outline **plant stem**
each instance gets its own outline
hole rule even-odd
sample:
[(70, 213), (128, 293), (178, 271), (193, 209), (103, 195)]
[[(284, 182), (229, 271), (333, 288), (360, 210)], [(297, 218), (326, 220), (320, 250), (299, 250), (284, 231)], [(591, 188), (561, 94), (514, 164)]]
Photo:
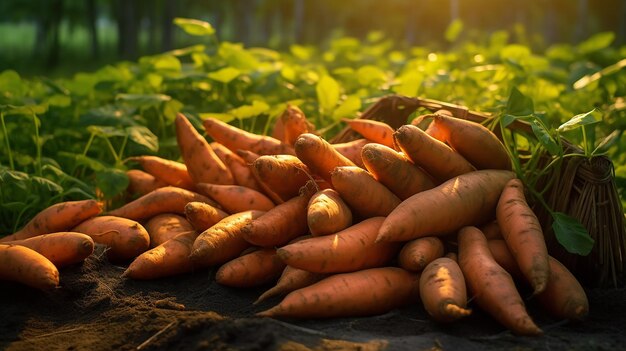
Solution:
[(42, 176), (42, 166), (41, 168), (42, 163), (41, 146), (42, 148), (39, 132), (39, 126), (37, 117), (35, 113), (32, 114), (34, 124), (35, 126), (35, 132), (36, 154), (37, 152), (36, 159), (36, 171), (38, 176)]
[(10, 168), (11, 170), (15, 170), (14, 165), (11, 148), (10, 146), (8, 133), (6, 128), (4, 116), (3, 112), (0, 112), (0, 120), (2, 124), (2, 128), (5, 138), (9, 161)]

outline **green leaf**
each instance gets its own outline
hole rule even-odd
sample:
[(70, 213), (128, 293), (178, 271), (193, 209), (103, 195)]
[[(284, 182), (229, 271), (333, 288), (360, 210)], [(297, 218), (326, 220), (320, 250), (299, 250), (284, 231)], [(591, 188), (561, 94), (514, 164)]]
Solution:
[(99, 190), (103, 193), (105, 199), (110, 199), (123, 192), (128, 187), (129, 181), (128, 177), (124, 171), (122, 170), (111, 168), (107, 168), (103, 170), (96, 173), (96, 185)]
[(209, 73), (208, 76), (210, 78), (226, 84), (238, 77), (241, 73), (238, 69), (231, 67), (226, 67), (219, 70), (212, 72)]
[(266, 103), (262, 101), (256, 100), (250, 105), (244, 105), (234, 109), (233, 109), (228, 112), (237, 118), (243, 119), (255, 117), (269, 110), (270, 106)]
[(531, 122), (532, 131), (539, 141), (551, 155), (559, 155), (560, 148), (558, 144), (555, 140), (549, 133), (541, 124), (536, 121)]
[(176, 17), (173, 22), (187, 33), (187, 34), (195, 36), (210, 36), (214, 34), (215, 30), (210, 23), (203, 21), (195, 19), (184, 18)]
[(603, 139), (592, 153), (592, 155), (599, 155), (605, 153), (613, 146), (617, 144), (620, 140), (623, 133), (623, 131), (621, 130), (615, 130)]
[(418, 96), (419, 90), (424, 80), (424, 76), (420, 72), (411, 70), (405, 74), (400, 77), (400, 84), (391, 89), (398, 94), (410, 97)]
[(125, 129), (128, 133), (130, 140), (144, 147), (150, 151), (156, 153), (159, 148), (158, 137), (151, 132), (147, 127), (143, 126), (133, 126)]
[(612, 32), (603, 32), (594, 35), (588, 39), (584, 41), (577, 46), (578, 50), (583, 54), (587, 54), (609, 47), (615, 38), (615, 34)]
[(18, 73), (12, 70), (5, 70), (0, 73), (0, 94), (4, 95), (8, 97), (21, 97), (26, 91), (26, 87), (23, 83), (21, 78)]
[(515, 116), (526, 116), (530, 115), (534, 113), (534, 107), (533, 100), (522, 93), (514, 86), (507, 102), (506, 113)]
[(589, 254), (593, 248), (594, 242), (587, 230), (577, 219), (560, 212), (555, 212), (552, 214), (553, 220), (552, 228), (558, 241), (568, 252), (585, 256)]
[(228, 123), (234, 120), (235, 118), (234, 114), (228, 113), (200, 113), (199, 116), (202, 120), (213, 118), (219, 120), (223, 122)]
[(48, 106), (44, 104), (33, 104), (31, 105), (22, 105), (18, 106), (10, 105), (0, 105), (0, 110), (2, 110), (5, 115), (33, 115), (31, 114), (40, 115), (46, 113), (48, 109)]
[(331, 112), (335, 107), (339, 99), (340, 93), (340, 87), (338, 83), (331, 77), (325, 74), (318, 82), (316, 86), (316, 92), (319, 104), (322, 110), (327, 112)]
[(599, 122), (594, 118), (592, 114), (595, 110), (595, 109), (588, 112), (576, 115), (566, 122), (560, 125), (557, 130), (561, 132), (572, 130), (582, 126)]
[(181, 110), (184, 106), (184, 104), (176, 99), (172, 99), (172, 100), (165, 102), (164, 106), (163, 107), (163, 114), (168, 120), (173, 122), (174, 121), (176, 116)]
[(360, 84), (363, 86), (376, 86), (380, 84), (385, 81), (386, 75), (384, 71), (377, 67), (372, 65), (366, 65), (359, 68), (356, 73)]
[(92, 125), (87, 127), (87, 131), (94, 134), (99, 136), (108, 138), (109, 137), (122, 137), (126, 136), (126, 133), (121, 129), (116, 127), (110, 126), (104, 126)]
[(66, 107), (70, 106), (72, 101), (70, 97), (66, 95), (56, 94), (55, 95), (51, 95), (47, 100), (48, 104), (52, 106), (62, 107)]
[(445, 37), (448, 42), (454, 42), (462, 32), (463, 30), (463, 21), (459, 19), (455, 19), (457, 20), (452, 21), (445, 31)]
[(160, 104), (171, 100), (170, 96), (162, 94), (118, 94), (115, 99), (123, 101), (130, 103), (132, 106), (141, 107), (160, 106)]
[(354, 117), (356, 114), (362, 107), (361, 100), (357, 95), (350, 95), (333, 111), (332, 118), (337, 121), (343, 118), (350, 117)]

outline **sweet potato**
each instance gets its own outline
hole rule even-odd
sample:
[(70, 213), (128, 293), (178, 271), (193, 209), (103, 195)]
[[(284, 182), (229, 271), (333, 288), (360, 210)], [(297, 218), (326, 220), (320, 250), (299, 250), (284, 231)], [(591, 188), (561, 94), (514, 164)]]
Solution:
[(87, 234), (93, 239), (95, 243), (104, 245), (108, 248), (107, 253), (108, 259), (113, 262), (127, 262), (149, 249), (150, 242), (150, 238), (148, 233), (144, 227), (139, 223), (133, 220), (109, 215), (110, 216), (98, 216), (85, 221), (72, 229), (71, 231)]
[(142, 169), (153, 176), (157, 179), (169, 185), (190, 190), (194, 190), (194, 182), (188, 173), (187, 166), (183, 163), (167, 159), (157, 156), (151, 156), (146, 155), (142, 156), (130, 157), (128, 160), (136, 162), (140, 165)]
[(160, 245), (166, 241), (175, 237), (179, 234), (196, 230), (187, 219), (179, 215), (171, 213), (165, 213), (154, 216), (145, 222), (144, 227), (148, 233), (150, 238), (150, 249)]
[(268, 248), (263, 248), (241, 256), (230, 261), (221, 266), (216, 273), (215, 279), (219, 284), (231, 287), (239, 287), (241, 288), (259, 286), (268, 283), (277, 279), (285, 268), (285, 264), (278, 258), (274, 249)]
[(414, 239), (405, 243), (398, 255), (398, 262), (399, 266), (409, 271), (418, 272), (424, 270), (427, 265), (434, 260), (444, 255), (444, 244), (439, 238), (430, 236)]
[(207, 134), (215, 141), (220, 143), (236, 153), (239, 150), (248, 150), (260, 155), (283, 154), (294, 154), (293, 148), (289, 145), (269, 136), (261, 135), (248, 132), (213, 118), (208, 118), (203, 121), (203, 125)]
[(262, 193), (246, 187), (237, 185), (223, 185), (204, 183), (199, 183), (195, 185), (200, 193), (209, 197), (216, 201), (227, 213), (236, 213), (251, 210), (258, 210), (267, 211), (276, 206), (267, 196)]
[(59, 286), (59, 273), (54, 264), (45, 257), (34, 250), (20, 245), (14, 245), (0, 244), (0, 280), (5, 280), (14, 281), (41, 290), (49, 290)]
[(353, 162), (334, 149), (332, 145), (322, 138), (310, 133), (306, 133), (299, 136), (294, 145), (296, 155), (309, 169), (312, 173), (317, 175), (331, 183), (331, 173), (337, 166), (356, 166)]
[(307, 225), (312, 236), (319, 236), (333, 234), (338, 232), (352, 225), (353, 216), (349, 206), (343, 200), (338, 192), (333, 189), (325, 189), (315, 193), (309, 201), (307, 208)]
[(196, 231), (200, 233), (209, 228), (228, 216), (229, 214), (218, 208), (203, 202), (192, 201), (185, 205), (184, 212), (187, 219)]
[(58, 232), (56, 233), (45, 234), (25, 239), (6, 242), (6, 244), (25, 246), (41, 254), (53, 263), (57, 268), (61, 268), (73, 264), (84, 261), (87, 257), (91, 255), (94, 250), (94, 242), (92, 238), (85, 234), (74, 232)]
[(445, 257), (440, 257), (429, 263), (424, 269), (420, 277), (420, 296), (423, 304), (426, 310), (433, 319), (439, 322), (450, 322), (469, 315), (472, 311), (466, 308), (467, 302), (467, 295), (465, 281), (463, 274), (458, 264), (455, 260)]

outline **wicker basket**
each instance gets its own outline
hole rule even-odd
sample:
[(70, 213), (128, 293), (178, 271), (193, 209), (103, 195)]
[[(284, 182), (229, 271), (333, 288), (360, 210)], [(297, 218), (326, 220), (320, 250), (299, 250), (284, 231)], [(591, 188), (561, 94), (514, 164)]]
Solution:
[[(605, 156), (598, 156), (588, 159), (575, 147), (564, 139), (564, 143), (572, 152), (581, 153), (581, 157), (569, 157), (563, 160), (563, 164), (559, 171), (554, 171), (546, 176), (543, 181), (556, 177), (547, 190), (545, 200), (553, 211), (563, 212), (578, 219), (596, 242), (589, 256), (582, 256), (569, 253), (559, 244), (552, 230), (552, 220), (549, 212), (539, 205), (534, 208), (543, 228), (549, 252), (570, 269), (586, 287), (617, 287), (625, 285), (626, 259), (626, 231), (624, 225), (624, 214), (614, 180), (613, 163)], [(395, 129), (406, 123), (409, 116), (419, 108), (424, 108), (430, 111), (447, 110), (455, 117), (481, 123), (491, 118), (488, 114), (474, 112), (465, 107), (429, 99), (420, 99), (394, 95), (382, 97), (358, 117), (386, 122)], [(360, 137), (347, 127), (331, 138), (331, 142), (345, 142)], [(512, 130), (532, 135), (530, 125), (517, 121), (508, 127)], [(538, 185), (543, 187), (542, 180)], [(549, 162), (547, 156), (544, 161)]]

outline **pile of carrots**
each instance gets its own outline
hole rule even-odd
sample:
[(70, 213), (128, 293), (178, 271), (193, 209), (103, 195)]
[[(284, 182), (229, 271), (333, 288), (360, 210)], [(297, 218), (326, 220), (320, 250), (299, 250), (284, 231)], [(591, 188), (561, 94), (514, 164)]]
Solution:
[(80, 262), (93, 253), (95, 244), (105, 245), (108, 260), (129, 265), (122, 276), (131, 279), (153, 279), (216, 267), (215, 280), (222, 285), (241, 288), (272, 285), (255, 303), (281, 295), (281, 303), (256, 315), (279, 318), (320, 318), (374, 315), (419, 302), (436, 322), (452, 322), (471, 314), (474, 304), (517, 335), (539, 335), (543, 332), (532, 320), (519, 293), (530, 288), (533, 296), (555, 319), (584, 320), (589, 308), (584, 289), (569, 270), (548, 254), (539, 221), (526, 201), (523, 184), (511, 170), (509, 154), (496, 135), (482, 125), (453, 117), (447, 111), (421, 116), (395, 130), (383, 122), (364, 119), (346, 119), (347, 125), (363, 137), (354, 141), (333, 144), (318, 135), (302, 111), (290, 105), (276, 122), (271, 135), (256, 135), (212, 118), (202, 121), (208, 140), (180, 113), (174, 123), (182, 161), (169, 160), (154, 156), (133, 157), (129, 161), (139, 166), (127, 172), (130, 182), (128, 192), (133, 196), (125, 205), (105, 212), (100, 203), (94, 200), (70, 201), (54, 205), (38, 214), (21, 230), (0, 240), (0, 279), (17, 281), (43, 290), (59, 286), (59, 267)]

